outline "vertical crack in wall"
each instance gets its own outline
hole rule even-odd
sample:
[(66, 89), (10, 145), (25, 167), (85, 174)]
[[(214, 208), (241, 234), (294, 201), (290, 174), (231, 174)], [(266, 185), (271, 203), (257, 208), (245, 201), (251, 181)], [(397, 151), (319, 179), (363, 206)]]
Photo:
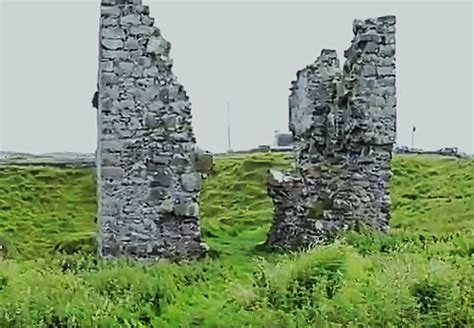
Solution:
[(294, 137), (294, 147), (296, 170), (292, 172), (282, 172), (271, 170), (268, 181), (268, 191), (273, 200), (275, 209), (273, 223), (268, 235), (267, 244), (284, 249), (295, 249), (319, 243), (335, 233), (362, 224), (384, 231), (389, 230), (390, 208), (389, 186), (391, 153), (396, 133), (395, 62), (395, 16), (386, 16), (362, 21), (357, 19), (353, 23), (354, 36), (351, 46), (344, 54), (346, 61), (341, 72), (335, 50), (324, 49), (314, 63), (297, 73), (297, 80), (293, 82), (289, 99), (289, 127)]
[(126, 256), (139, 259), (190, 258), (201, 256), (207, 249), (200, 236), (198, 196), (201, 186), (202, 174), (207, 172), (212, 164), (212, 155), (198, 149), (191, 124), (191, 104), (183, 87), (172, 73), (172, 61), (169, 55), (171, 45), (154, 25), (154, 19), (150, 17), (148, 6), (142, 5), (141, 0), (101, 0), (98, 102), (98, 143), (97, 158), (99, 238), (99, 253), (104, 257)]

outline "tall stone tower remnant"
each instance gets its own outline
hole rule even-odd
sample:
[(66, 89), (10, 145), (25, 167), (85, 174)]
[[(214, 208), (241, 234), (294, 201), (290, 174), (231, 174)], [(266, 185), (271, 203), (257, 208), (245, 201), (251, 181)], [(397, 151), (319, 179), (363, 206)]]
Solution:
[(395, 16), (386, 16), (353, 21), (354, 38), (350, 47), (344, 54), (346, 60), (341, 71), (335, 50), (324, 49), (316, 62), (297, 73), (297, 80), (293, 82), (289, 99), (289, 127), (294, 137), (294, 150), (296, 170), (291, 172), (270, 171), (268, 182), (268, 193), (272, 197), (275, 209), (273, 223), (268, 235), (267, 244), (281, 249), (296, 249), (320, 243), (335, 233), (363, 224), (385, 232), (389, 230), (390, 208), (389, 186), (391, 153), (396, 134), (395, 40)]
[(98, 91), (93, 102), (98, 105), (98, 146), (96, 158), (98, 192), (99, 254), (105, 258), (124, 256), (138, 259), (189, 258), (199, 257), (206, 252), (207, 246), (201, 242), (198, 199), (202, 175), (212, 166), (212, 157), (197, 148), (191, 122), (191, 104), (183, 87), (172, 73), (172, 61), (169, 56), (170, 44), (154, 24), (154, 19), (149, 16), (149, 8), (139, 0), (102, 0), (101, 4)]

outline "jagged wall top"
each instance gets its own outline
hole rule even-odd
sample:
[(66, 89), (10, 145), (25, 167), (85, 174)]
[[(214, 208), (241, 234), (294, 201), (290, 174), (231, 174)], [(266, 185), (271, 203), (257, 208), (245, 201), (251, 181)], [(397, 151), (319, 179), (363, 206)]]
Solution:
[(327, 49), (323, 49), (320, 55), (314, 63), (297, 72), (297, 80), (292, 82), (291, 93), (289, 99), (289, 128), (294, 136), (294, 149), (296, 161), (298, 166), (303, 166), (310, 162), (310, 158), (316, 160), (325, 153), (333, 134), (329, 128), (328, 122), (334, 114), (336, 102), (337, 90), (342, 74), (336, 52), (335, 50)]
[(346, 140), (353, 145), (360, 144), (391, 147), (395, 140), (396, 103), (395, 68), (395, 16), (384, 16), (363, 20), (354, 20), (353, 25), (354, 38), (350, 47), (344, 53), (346, 59), (343, 69), (343, 81), (339, 106), (350, 111), (352, 121), (347, 123)]

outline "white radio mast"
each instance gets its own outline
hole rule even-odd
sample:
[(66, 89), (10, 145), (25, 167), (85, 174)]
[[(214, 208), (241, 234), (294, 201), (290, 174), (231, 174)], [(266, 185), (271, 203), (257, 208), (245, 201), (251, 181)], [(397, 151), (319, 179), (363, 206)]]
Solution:
[(228, 152), (232, 151), (231, 150), (231, 133), (230, 124), (231, 120), (230, 115), (230, 103), (231, 102), (227, 101), (227, 130), (228, 148)]

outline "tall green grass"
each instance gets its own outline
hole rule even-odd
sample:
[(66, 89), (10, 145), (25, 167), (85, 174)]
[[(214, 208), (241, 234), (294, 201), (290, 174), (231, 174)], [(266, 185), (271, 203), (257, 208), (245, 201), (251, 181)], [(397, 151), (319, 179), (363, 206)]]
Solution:
[(202, 233), (212, 250), (209, 258), (198, 262), (141, 264), (124, 261), (103, 263), (95, 258), (95, 183), (92, 169), (63, 169), (48, 167), (0, 167), (0, 274), (0, 327), (369, 327), (472, 327), (474, 323), (474, 182), (474, 160), (411, 156), (396, 156), (393, 161), (393, 177), (391, 187), (393, 213), (390, 235), (367, 232), (350, 232), (340, 237), (335, 243), (304, 252), (285, 254), (267, 253), (257, 246), (265, 240), (272, 216), (272, 202), (266, 195), (265, 176), (269, 167), (288, 167), (290, 161), (281, 154), (252, 154), (217, 158), (215, 167), (201, 192)]

